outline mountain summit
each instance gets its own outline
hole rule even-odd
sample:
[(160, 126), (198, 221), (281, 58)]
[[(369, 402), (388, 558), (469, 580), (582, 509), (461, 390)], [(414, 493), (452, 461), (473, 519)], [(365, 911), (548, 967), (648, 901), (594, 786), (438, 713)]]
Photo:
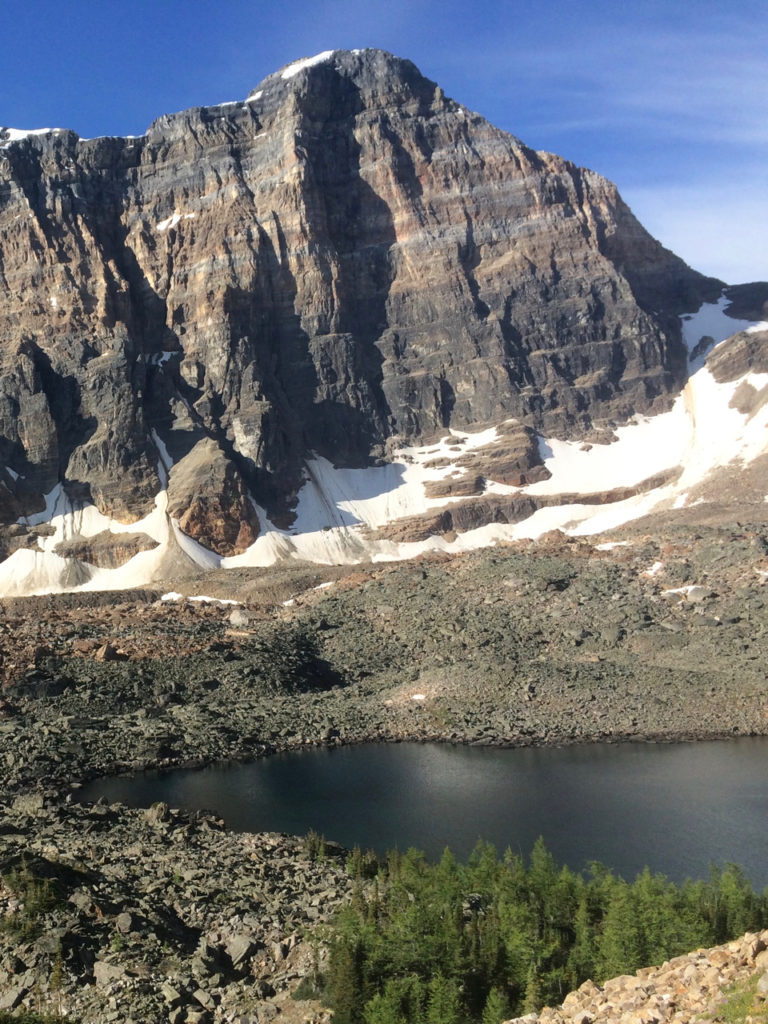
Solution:
[[(541, 439), (608, 441), (617, 425), (637, 415), (668, 412), (690, 369), (679, 318), (719, 299), (724, 285), (690, 269), (643, 230), (610, 182), (557, 156), (535, 151), (449, 98), (410, 62), (372, 49), (328, 52), (289, 65), (266, 78), (244, 101), (160, 116), (142, 137), (82, 140), (72, 131), (4, 132), (0, 138), (0, 539), (0, 590), (22, 592), (66, 586), (119, 587), (246, 553), (269, 534), (271, 547), (256, 560), (300, 554), (290, 536), (332, 528), (321, 549), (323, 559), (358, 557), (363, 549), (359, 526), (386, 526), (441, 499), (484, 498), (462, 526), (454, 517), (415, 531), (427, 535), (523, 517), (518, 489), (550, 476)], [(451, 436), (467, 449), (484, 437), (475, 461), (440, 449), (426, 490), (392, 454)], [(487, 501), (500, 488), (518, 504), (505, 520)]]

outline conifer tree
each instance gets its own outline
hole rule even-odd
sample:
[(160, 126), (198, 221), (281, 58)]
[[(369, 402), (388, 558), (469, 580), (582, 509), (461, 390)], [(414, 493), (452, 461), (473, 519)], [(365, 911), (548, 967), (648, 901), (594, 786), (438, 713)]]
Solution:
[(490, 991), (486, 1000), (482, 1015), (482, 1024), (499, 1024), (507, 1018), (509, 1009), (507, 1001), (502, 990), (497, 987), (493, 987)]
[(585, 888), (581, 894), (573, 922), (573, 940), (567, 962), (567, 973), (568, 987), (572, 990), (579, 987), (582, 983), (593, 975), (595, 967), (595, 961), (594, 934), (591, 926), (587, 892)]
[(444, 977), (442, 973), (437, 973), (431, 980), (429, 984), (426, 1017), (426, 1024), (459, 1024), (461, 1017), (460, 997), (457, 983), (453, 980)]
[(543, 1004), (543, 998), (541, 985), (539, 975), (535, 964), (531, 963), (528, 970), (523, 1007), (523, 1014), (535, 1013), (539, 1011)]
[(333, 996), (334, 1024), (358, 1024), (363, 1002), (362, 969), (361, 970), (362, 950), (359, 941), (350, 941), (338, 940), (332, 948), (329, 964), (329, 986)]
[(597, 972), (600, 981), (619, 975), (633, 972), (642, 965), (640, 933), (637, 925), (635, 908), (633, 904), (631, 889), (624, 881), (618, 880), (612, 887), (598, 947), (597, 962)]

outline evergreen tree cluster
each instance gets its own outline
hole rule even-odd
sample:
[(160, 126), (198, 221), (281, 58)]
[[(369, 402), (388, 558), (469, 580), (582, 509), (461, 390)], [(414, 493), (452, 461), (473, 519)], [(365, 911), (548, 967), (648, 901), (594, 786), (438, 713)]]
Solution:
[(704, 946), (712, 946), (768, 924), (768, 896), (756, 894), (738, 866), (712, 869), (709, 880), (676, 885), (646, 870), (630, 884), (595, 862), (585, 876), (557, 866), (540, 839), (527, 862), (508, 851), (500, 859), (492, 845), (480, 843), (465, 864), (458, 864), (448, 849), (438, 864), (429, 864), (419, 851), (391, 852), (383, 865), (356, 849), (348, 864), (356, 879), (353, 900), (335, 921), (325, 993), (334, 1011), (334, 1024), (497, 1024), (505, 1018), (557, 1004), (589, 977), (599, 982)]

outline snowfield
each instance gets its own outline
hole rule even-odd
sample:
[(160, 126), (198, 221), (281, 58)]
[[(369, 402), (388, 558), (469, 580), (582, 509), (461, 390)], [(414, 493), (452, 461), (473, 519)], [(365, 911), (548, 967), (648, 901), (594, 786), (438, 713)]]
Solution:
[(28, 137), (45, 135), (64, 131), (64, 129), (57, 128), (24, 129), (4, 128), (0, 127), (0, 149), (5, 149), (13, 143), (20, 141)]
[(688, 349), (692, 369), (698, 369), (703, 366), (706, 352), (691, 359), (692, 354), (702, 339), (708, 337), (718, 343), (739, 332), (752, 329), (760, 329), (761, 325), (747, 320), (739, 320), (728, 317), (725, 313), (725, 308), (729, 305), (729, 301), (723, 294), (717, 303), (704, 303), (697, 313), (681, 317), (683, 339)]
[[(611, 445), (592, 445), (541, 437), (538, 444), (551, 478), (518, 489), (487, 479), (485, 494), (585, 495), (632, 487), (664, 471), (681, 470), (674, 482), (621, 501), (600, 505), (579, 503), (542, 508), (518, 525), (492, 524), (450, 537), (434, 536), (419, 542), (396, 542), (375, 537), (374, 531), (391, 522), (472, 498), (426, 498), (425, 484), (468, 473), (457, 461), (492, 448), (498, 437), (496, 428), (475, 432), (450, 430), (435, 444), (400, 448), (386, 465), (358, 469), (338, 468), (322, 457), (308, 460), (292, 528), (283, 530), (271, 523), (264, 509), (257, 506), (262, 529), (256, 541), (242, 554), (223, 559), (184, 534), (168, 513), (165, 489), (156, 496), (154, 510), (138, 523), (123, 524), (100, 513), (93, 505), (73, 506), (59, 484), (47, 497), (45, 511), (19, 521), (31, 526), (49, 523), (54, 533), (39, 540), (39, 549), (20, 549), (0, 564), (0, 596), (20, 596), (74, 590), (115, 590), (142, 586), (179, 575), (186, 568), (265, 567), (290, 558), (326, 564), (408, 559), (430, 551), (462, 552), (506, 541), (536, 537), (555, 528), (581, 535), (605, 532), (658, 508), (685, 507), (690, 491), (705, 480), (714, 469), (738, 460), (745, 465), (768, 450), (768, 405), (750, 417), (730, 406), (735, 390), (746, 381), (758, 391), (768, 385), (768, 374), (749, 374), (734, 382), (718, 385), (706, 367), (692, 368), (692, 375), (670, 411), (620, 426)], [(117, 569), (100, 568), (56, 553), (60, 542), (93, 537), (103, 532), (147, 534), (158, 546), (139, 553)], [(692, 351), (704, 334), (718, 341), (753, 324), (724, 317), (723, 300), (703, 308), (684, 322), (685, 341)], [(162, 483), (166, 485), (172, 462), (162, 439), (153, 431)]]

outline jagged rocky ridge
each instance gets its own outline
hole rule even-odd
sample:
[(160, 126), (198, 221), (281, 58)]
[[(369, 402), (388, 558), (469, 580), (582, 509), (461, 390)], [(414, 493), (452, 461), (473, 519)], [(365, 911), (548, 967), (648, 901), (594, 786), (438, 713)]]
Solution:
[[(224, 557), (243, 551), (265, 530), (267, 510), (276, 524), (288, 527), (308, 459), (319, 455), (338, 467), (361, 467), (386, 457), (394, 447), (513, 418), (520, 426), (495, 479), (519, 485), (547, 475), (533, 433), (577, 438), (633, 415), (667, 408), (689, 372), (678, 316), (718, 297), (723, 284), (698, 275), (644, 232), (609, 181), (550, 154), (534, 151), (446, 96), (410, 63), (377, 50), (335, 51), (271, 74), (245, 101), (160, 117), (141, 138), (81, 139), (72, 131), (0, 135), (0, 455), (4, 468), (0, 498), (4, 553), (38, 542), (16, 527), (18, 519), (51, 519), (54, 489), (61, 509), (91, 503), (106, 517), (127, 524), (144, 518), (167, 485), (167, 512), (187, 535)], [(71, 560), (71, 586), (90, 575)]]

